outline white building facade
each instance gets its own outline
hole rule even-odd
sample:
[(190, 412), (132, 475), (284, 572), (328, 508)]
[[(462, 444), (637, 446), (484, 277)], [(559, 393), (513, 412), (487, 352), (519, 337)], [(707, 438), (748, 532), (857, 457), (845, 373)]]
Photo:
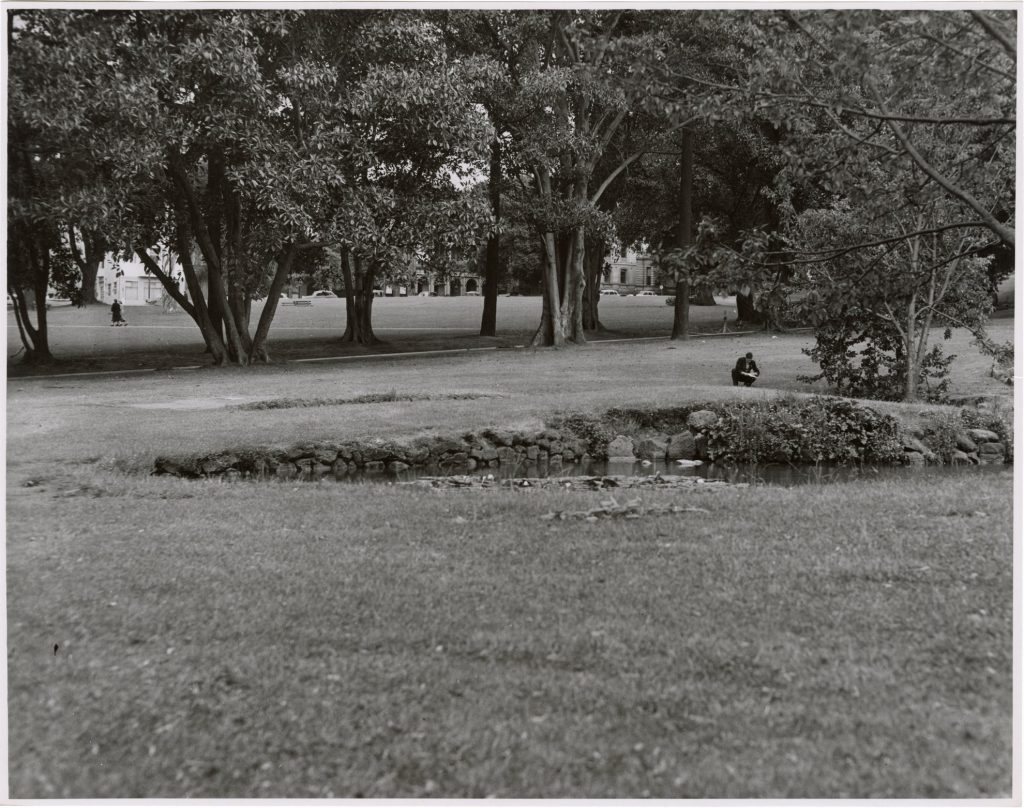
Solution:
[(602, 288), (614, 289), (624, 295), (647, 290), (660, 292), (655, 256), (629, 249), (619, 256), (609, 256), (606, 260), (602, 275)]
[[(123, 306), (138, 306), (162, 303), (167, 295), (162, 283), (155, 275), (149, 274), (139, 258), (126, 259), (116, 258), (108, 253), (98, 271), (96, 281), (96, 296), (98, 301), (110, 303), (117, 299)], [(183, 271), (171, 253), (165, 253), (157, 259), (160, 268), (171, 277), (177, 279), (180, 290), (185, 291)]]

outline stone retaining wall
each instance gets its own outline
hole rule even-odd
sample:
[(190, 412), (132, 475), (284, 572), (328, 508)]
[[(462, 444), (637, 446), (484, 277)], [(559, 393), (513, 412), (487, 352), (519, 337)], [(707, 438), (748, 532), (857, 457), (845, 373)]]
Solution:
[[(527, 476), (592, 459), (672, 461), (691, 459), (709, 460), (704, 432), (719, 420), (716, 412), (700, 409), (687, 415), (685, 427), (671, 433), (646, 430), (634, 436), (618, 435), (600, 447), (593, 447), (570, 430), (549, 428), (539, 432), (527, 433), (490, 429), (457, 437), (421, 437), (405, 440), (372, 439), (361, 441), (324, 442), (300, 444), (286, 448), (256, 448), (221, 452), (195, 457), (161, 457), (156, 460), (154, 473), (196, 478), (316, 479), (327, 476), (342, 477), (356, 471), (401, 471), (416, 467), (438, 468), (453, 474), (506, 465), (517, 467)], [(994, 464), (1007, 462), (1007, 449), (995, 433), (984, 429), (966, 429), (957, 436), (957, 447), (947, 461), (956, 464)], [(904, 462), (912, 464), (943, 463), (922, 429), (914, 429), (903, 435)]]
[(195, 478), (201, 477), (314, 478), (331, 475), (340, 477), (355, 471), (402, 471), (412, 467), (436, 467), (450, 470), (454, 473), (504, 465), (556, 468), (589, 458), (587, 443), (571, 433), (549, 429), (531, 434), (493, 430), (466, 434), (458, 438), (437, 437), (396, 440), (373, 439), (364, 441), (324, 442), (297, 445), (286, 449), (273, 448), (223, 452), (192, 458), (157, 458), (155, 473)]

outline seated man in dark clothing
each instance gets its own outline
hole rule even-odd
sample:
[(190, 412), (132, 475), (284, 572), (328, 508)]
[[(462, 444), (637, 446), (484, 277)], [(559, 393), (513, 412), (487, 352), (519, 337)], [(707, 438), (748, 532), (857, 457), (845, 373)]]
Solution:
[(748, 387), (755, 382), (760, 373), (756, 363), (753, 359), (753, 354), (748, 352), (744, 357), (739, 358), (731, 373), (734, 386), (738, 386), (741, 382)]

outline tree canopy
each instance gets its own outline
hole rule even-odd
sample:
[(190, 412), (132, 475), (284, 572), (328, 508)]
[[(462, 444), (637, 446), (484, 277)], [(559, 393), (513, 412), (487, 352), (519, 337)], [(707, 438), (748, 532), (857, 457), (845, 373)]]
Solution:
[[(29, 358), (47, 361), (46, 289), (69, 289), (89, 301), (98, 264), (107, 253), (135, 253), (195, 321), (215, 363), (267, 361), (270, 326), (290, 271), (320, 265), (348, 299), (343, 339), (371, 342), (373, 288), (379, 280), (402, 276), (411, 259), (480, 255), (486, 276), (483, 333), (494, 333), (498, 279), (504, 271), (526, 283), (535, 272), (543, 294), (535, 345), (579, 343), (600, 326), (597, 294), (604, 257), (615, 245), (648, 244), (678, 287), (675, 335), (684, 337), (688, 287), (708, 297), (714, 288), (747, 288), (771, 328), (781, 301), (823, 295), (831, 323), (850, 320), (848, 337), (882, 321), (910, 396), (923, 360), (920, 338), (933, 320), (908, 319), (905, 306), (980, 328), (985, 311), (977, 290), (994, 276), (991, 257), (1014, 248), (1015, 13), (1003, 11), (842, 10), (738, 11), (626, 9), (462, 10), (99, 10), (38, 8), (9, 12), (8, 284)], [(182, 265), (186, 290), (166, 274), (158, 257), (171, 252)], [(923, 307), (911, 292), (932, 284), (944, 293)], [(266, 300), (255, 323), (249, 317), (257, 300)]]

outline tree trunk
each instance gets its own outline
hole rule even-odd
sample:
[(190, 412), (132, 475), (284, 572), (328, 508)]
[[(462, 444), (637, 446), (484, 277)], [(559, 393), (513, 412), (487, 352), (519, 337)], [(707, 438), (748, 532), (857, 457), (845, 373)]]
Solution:
[(35, 225), (22, 228), (21, 238), (29, 259), (31, 287), (36, 316), (36, 326), (32, 325), (26, 297), (26, 289), (21, 287), (12, 287), (16, 294), (15, 302), (19, 312), (19, 331), (23, 337), (26, 333), (30, 339), (25, 344), (26, 353), (24, 362), (28, 364), (47, 364), (53, 361), (53, 357), (48, 344), (48, 337), (46, 299), (50, 271), (48, 238), (42, 231), (46, 225)]
[(295, 245), (289, 245), (278, 257), (274, 276), (270, 286), (267, 300), (262, 311), (252, 343), (249, 358), (250, 362), (258, 360), (265, 362), (270, 362), (269, 352), (266, 347), (266, 343), (271, 323), (274, 317), (280, 297), (286, 283), (298, 251)]
[(906, 356), (905, 360), (906, 366), (904, 401), (909, 402), (915, 401), (918, 394), (917, 385), (919, 360), (915, 349), (916, 323), (916, 299), (912, 296), (908, 307), (907, 314), (906, 334), (904, 339), (906, 346)]
[(252, 356), (253, 342), (249, 333), (249, 316), (248, 293), (245, 289), (243, 270), (247, 257), (242, 244), (242, 229), (239, 197), (227, 179), (223, 177), (221, 185), (223, 200), (223, 241), (220, 254), (221, 258), (220, 266), (226, 290), (226, 311), (230, 316), (225, 318), (226, 327), (234, 330), (235, 334), (229, 334), (229, 345), (238, 344), (235, 361), (246, 365)]
[(761, 322), (761, 316), (754, 304), (753, 294), (748, 286), (744, 286), (736, 293), (737, 315), (737, 319), (743, 322), (755, 324)]
[[(225, 336), (231, 336), (225, 327), (226, 313), (226, 298), (221, 281), (221, 239), (218, 198), (211, 200), (218, 173), (222, 168), (215, 155), (211, 155), (208, 171), (207, 192), (208, 209), (215, 211), (208, 220), (204, 220), (188, 172), (177, 150), (172, 148), (167, 152), (168, 166), (176, 192), (170, 194), (177, 224), (179, 256), (192, 252), (190, 246), (194, 240), (202, 256), (206, 268), (208, 312), (211, 325), (227, 348), (231, 346)], [(222, 364), (224, 359), (215, 355), (214, 359), (217, 364)], [(181, 236), (183, 229), (187, 234), (187, 243)], [(213, 349), (208, 341), (207, 348), (213, 353)], [(190, 293), (195, 294), (190, 286)]]
[(346, 328), (341, 340), (345, 342), (355, 342), (362, 345), (371, 345), (379, 343), (372, 330), (372, 319), (373, 289), (376, 266), (372, 261), (364, 271), (362, 258), (346, 251), (342, 257), (343, 276), (346, 294)]
[(562, 301), (563, 329), (566, 339), (578, 344), (586, 342), (583, 325), (583, 297), (585, 286), (584, 258), (585, 254), (585, 229), (583, 225), (577, 225), (570, 240), (569, 255), (565, 270), (565, 294)]
[(530, 342), (531, 347), (537, 347), (553, 345), (553, 339), (555, 318), (551, 316), (550, 300), (548, 294), (542, 295), (542, 314), (540, 323), (535, 333)]
[(500, 257), (499, 252), (500, 238), (498, 230), (500, 221), (501, 173), (501, 142), (496, 138), (491, 145), (489, 191), (494, 223), (494, 230), (488, 239), (484, 283), (484, 303), (481, 324), (480, 336), (494, 337), (496, 333), (496, 315), (498, 288), (498, 281), (500, 274)]
[(542, 235), (545, 260), (543, 277), (544, 305), (541, 324), (533, 340), (534, 345), (561, 347), (565, 344), (565, 336), (560, 312), (558, 258), (558, 251), (554, 233), (548, 232)]
[(216, 365), (223, 366), (227, 360), (227, 351), (220, 333), (213, 327), (202, 291), (188, 252), (180, 257), (186, 281), (186, 285), (191, 294), (191, 301), (180, 290), (176, 281), (165, 273), (144, 247), (136, 247), (136, 253), (147, 268), (161, 283), (167, 292), (194, 321), (199, 328), (207, 347)]
[[(680, 161), (680, 176), (678, 220), (676, 235), (676, 246), (682, 248), (689, 246), (692, 242), (692, 200), (694, 145), (694, 137), (691, 130), (683, 128)], [(689, 336), (689, 276), (683, 271), (677, 268), (674, 274), (676, 286), (673, 323), (671, 340), (686, 340)]]
[(54, 360), (49, 348), (46, 331), (32, 326), (28, 311), (28, 304), (23, 290), (12, 288), (10, 292), (15, 305), (14, 309), (16, 320), (25, 351), (24, 364), (49, 364)]
[(705, 306), (712, 306), (717, 305), (714, 296), (713, 288), (705, 284), (701, 284), (696, 288), (694, 296), (696, 305)]
[[(542, 278), (545, 307), (542, 311), (542, 321), (532, 341), (533, 346), (547, 346), (562, 347), (565, 342), (560, 296), (559, 245), (554, 232), (549, 230), (541, 234), (544, 259)], [(539, 200), (542, 204), (551, 204), (552, 197), (551, 174), (544, 166), (534, 168)]]
[(97, 303), (96, 290), (96, 280), (99, 268), (104, 259), (109, 246), (101, 233), (84, 229), (81, 231), (83, 250), (79, 251), (74, 226), (69, 224), (67, 230), (69, 244), (73, 258), (82, 276), (80, 303), (83, 306)]
[[(195, 318), (215, 364), (222, 366), (227, 362), (227, 348), (224, 341), (223, 320), (213, 309), (210, 293), (209, 270), (207, 265), (207, 291), (204, 293), (198, 270), (195, 265), (192, 251), (193, 243), (188, 216), (183, 210), (176, 210), (176, 237), (179, 259), (182, 265), (188, 293), (195, 312)], [(187, 302), (179, 299), (177, 285), (168, 280), (163, 282), (166, 289), (188, 312)]]
[(600, 321), (598, 308), (600, 299), (601, 280), (606, 249), (604, 241), (597, 239), (586, 239), (585, 244), (585, 284), (583, 296), (583, 326), (585, 330), (594, 331), (603, 331), (604, 329)]

